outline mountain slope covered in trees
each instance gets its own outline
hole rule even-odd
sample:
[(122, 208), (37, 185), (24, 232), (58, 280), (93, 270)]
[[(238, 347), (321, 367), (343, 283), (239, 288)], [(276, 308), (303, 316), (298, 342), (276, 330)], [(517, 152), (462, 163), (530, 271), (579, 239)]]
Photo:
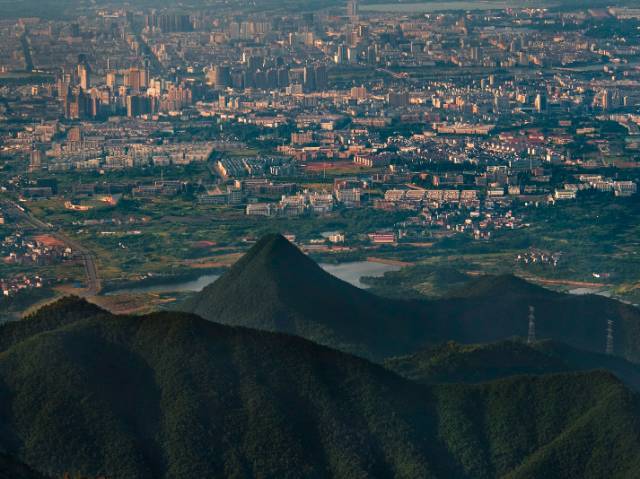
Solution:
[(581, 350), (552, 340), (540, 341), (529, 345), (520, 340), (507, 340), (494, 343), (466, 345), (452, 342), (440, 344), (413, 354), (386, 360), (384, 364), (388, 368), (409, 379), (422, 383), (471, 383), (484, 382), (511, 376), (527, 374), (531, 375), (600, 369), (605, 369), (613, 373), (635, 391), (640, 391), (640, 366), (620, 358)]
[(50, 479), (45, 476), (23, 464), (8, 455), (0, 453), (0, 479)]
[(633, 362), (640, 362), (640, 309), (600, 296), (575, 296), (550, 291), (513, 276), (481, 277), (444, 298), (431, 301), (406, 301), (383, 298), (357, 288), (330, 275), (280, 235), (271, 235), (262, 239), (218, 280), (206, 288), (185, 305), (184, 309), (216, 322), (293, 334), (345, 351), (377, 360), (417, 352), (427, 346), (450, 340), (465, 343), (482, 343), (527, 336), (529, 306), (535, 306), (538, 339), (553, 339), (588, 351), (600, 353), (605, 351), (607, 320), (614, 320), (614, 353)]
[[(516, 377), (480, 385), (419, 385), (369, 362), (295, 337), (215, 324), (190, 314), (160, 313), (139, 317), (96, 314), (93, 307), (77, 300), (67, 300), (23, 321), (45, 322), (47, 317), (61, 318), (69, 311), (76, 318), (49, 328), (37, 327), (0, 352), (0, 448), (36, 470), (55, 476), (67, 470), (90, 476), (153, 478), (234, 477), (435, 477), (439, 478), (546, 477), (626, 477), (640, 466), (640, 419), (638, 399), (610, 374), (602, 372)], [(0, 338), (8, 330), (0, 327)], [(79, 312), (87, 307), (86, 318)]]
[(293, 334), (346, 351), (373, 358), (401, 354), (412, 348), (417, 348), (427, 342), (429, 324), (421, 316), (420, 303), (390, 300), (376, 296), (336, 278), (325, 271), (282, 236), (272, 235), (263, 238), (221, 277), (193, 298), (184, 309), (216, 322)]

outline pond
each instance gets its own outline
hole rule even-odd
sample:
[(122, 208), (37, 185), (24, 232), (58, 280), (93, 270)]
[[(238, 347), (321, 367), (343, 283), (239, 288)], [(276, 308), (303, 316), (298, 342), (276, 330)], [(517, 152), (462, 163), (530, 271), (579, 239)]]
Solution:
[[(400, 266), (368, 261), (358, 261), (335, 264), (319, 264), (323, 269), (333, 275), (359, 288), (365, 288), (368, 286), (361, 282), (363, 277), (381, 277), (387, 272), (400, 270)], [(217, 280), (221, 276), (216, 274), (207, 274), (192, 280), (171, 282), (160, 284), (146, 286), (142, 285), (112, 291), (107, 295), (114, 295), (126, 293), (164, 293), (187, 292), (200, 292), (207, 286)]]

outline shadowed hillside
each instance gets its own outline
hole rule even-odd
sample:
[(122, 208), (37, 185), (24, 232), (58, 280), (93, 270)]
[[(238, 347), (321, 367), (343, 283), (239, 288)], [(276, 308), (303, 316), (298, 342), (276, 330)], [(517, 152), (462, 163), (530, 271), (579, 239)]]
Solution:
[[(626, 477), (640, 466), (640, 429), (637, 399), (611, 375), (602, 372), (512, 378), (484, 385), (421, 386), (368, 362), (294, 337), (219, 325), (182, 313), (163, 313), (137, 317), (94, 315), (90, 309), (87, 320), (80, 318), (22, 339), (0, 354), (0, 447), (29, 466), (56, 476), (68, 470), (90, 476), (150, 478), (237, 477), (376, 477), (435, 478), (548, 477)], [(56, 304), (47, 308), (47, 315), (56, 314)], [(27, 321), (47, 321), (37, 314)], [(73, 309), (69, 302), (61, 304), (64, 310)], [(84, 303), (76, 302), (76, 313)]]
[(614, 320), (614, 353), (634, 362), (640, 362), (640, 309), (598, 295), (580, 296), (557, 293), (529, 283), (514, 276), (483, 277), (476, 279), (442, 299), (431, 301), (405, 301), (382, 298), (348, 284), (330, 275), (280, 235), (272, 235), (262, 239), (239, 261), (218, 280), (206, 288), (185, 305), (185, 309), (208, 319), (221, 323), (294, 334), (338, 349), (374, 359), (403, 355), (424, 349), (428, 345), (450, 340), (466, 343), (494, 342), (516, 336), (527, 337), (529, 305), (535, 306), (537, 338), (542, 339), (552, 338), (578, 348), (600, 353), (605, 351), (607, 319)]
[(494, 295), (501, 292), (522, 297), (529, 297), (533, 298), (542, 297), (559, 297), (563, 295), (534, 284), (516, 276), (505, 274), (506, 275), (490, 276), (491, 275), (482, 276), (469, 280), (461, 287), (454, 289), (446, 294), (447, 298), (481, 298)]
[(574, 295), (555, 292), (527, 282), (514, 276), (500, 276), (487, 276), (476, 279), (460, 290), (452, 292), (449, 297), (430, 303), (432, 316), (444, 322), (445, 318), (453, 318), (446, 324), (450, 327), (444, 333), (444, 339), (451, 339), (465, 343), (477, 343), (492, 342), (516, 336), (527, 337), (528, 321), (528, 306), (534, 306), (537, 339), (553, 339), (581, 349), (599, 353), (605, 353), (607, 320), (613, 320), (614, 354), (635, 362), (640, 362), (640, 309), (615, 300), (595, 295)]
[(222, 323), (293, 334), (330, 346), (367, 357), (378, 357), (402, 353), (425, 344), (429, 324), (420, 317), (420, 310), (412, 303), (380, 298), (330, 275), (281, 235), (270, 235), (262, 239), (226, 273), (196, 296), (185, 308), (207, 319)]
[(549, 340), (537, 342), (529, 345), (521, 341), (511, 340), (487, 344), (463, 345), (451, 342), (435, 346), (411, 355), (390, 359), (384, 362), (386, 367), (409, 379), (423, 383), (453, 383), (457, 382), (472, 383), (488, 381), (510, 376), (526, 374), (542, 374), (599, 369), (605, 369), (613, 373), (636, 391), (640, 391), (640, 367), (621, 358), (579, 350), (564, 344)]
[(23, 320), (7, 322), (0, 325), (0, 352), (25, 339), (36, 334), (76, 322), (77, 320), (97, 316), (109, 316), (110, 313), (83, 299), (76, 297), (65, 297), (41, 308), (35, 313), (28, 316)]
[(5, 454), (0, 454), (0, 479), (50, 479), (10, 457)]

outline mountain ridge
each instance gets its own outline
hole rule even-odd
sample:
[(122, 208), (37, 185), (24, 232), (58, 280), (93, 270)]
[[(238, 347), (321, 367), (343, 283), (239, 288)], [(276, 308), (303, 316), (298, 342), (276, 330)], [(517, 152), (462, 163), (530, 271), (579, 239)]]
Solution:
[(556, 294), (561, 296), (561, 294), (538, 285), (531, 283), (516, 275), (512, 274), (500, 274), (498, 275), (482, 275), (471, 279), (464, 285), (449, 292), (444, 296), (447, 298), (467, 298), (487, 296), (488, 294), (493, 295), (500, 292), (509, 291), (511, 294), (525, 296), (543, 296)]
[(513, 276), (482, 277), (438, 300), (405, 300), (384, 298), (357, 288), (330, 275), (280, 235), (271, 235), (261, 240), (242, 258), (223, 275), (184, 305), (184, 309), (216, 322), (292, 334), (351, 353), (379, 361), (391, 357), (413, 353), (431, 345), (450, 340), (468, 344), (494, 342), (517, 336), (527, 337), (529, 306), (535, 307), (536, 328), (539, 339), (555, 339), (577, 348), (599, 353), (605, 351), (607, 320), (614, 320), (614, 354), (640, 364), (640, 309), (604, 297), (569, 295), (548, 290)]
[(495, 343), (463, 345), (453, 342), (443, 343), (407, 356), (388, 359), (383, 363), (386, 367), (411, 380), (425, 384), (442, 383), (479, 383), (519, 375), (533, 375), (601, 369), (611, 372), (635, 391), (640, 391), (640, 366), (614, 356), (583, 351), (553, 340), (546, 340), (528, 344), (521, 340), (506, 340)]
[[(563, 470), (577, 477), (625, 477), (640, 461), (639, 402), (613, 375), (604, 372), (572, 373), (535, 377), (519, 376), (479, 385), (420, 386), (370, 362), (294, 336), (215, 324), (190, 314), (163, 312), (140, 316), (91, 315), (94, 308), (87, 305), (89, 316), (33, 332), (0, 354), (0, 448), (33, 468), (55, 476), (69, 470), (87, 476), (153, 478), (232, 477), (390, 477), (405, 478), (533, 477), (520, 472), (521, 468), (552, 473), (555, 459), (561, 454)], [(47, 318), (63, 314), (69, 303), (48, 307)], [(566, 436), (576, 440), (568, 445), (551, 446)], [(586, 453), (599, 455), (597, 460), (587, 461)], [(26, 321), (45, 321), (36, 314)]]
[[(269, 235), (260, 240), (220, 278), (185, 305), (185, 310), (220, 323), (299, 335), (313, 341), (370, 358), (396, 351), (394, 344), (388, 338), (399, 336), (406, 338), (415, 337), (417, 346), (424, 339), (415, 335), (417, 323), (416, 319), (398, 317), (394, 311), (397, 307), (410, 308), (412, 303), (383, 299), (330, 275), (281, 235)], [(392, 324), (385, 320), (391, 317), (398, 320)], [(366, 318), (366, 324), (362, 325), (362, 318)]]

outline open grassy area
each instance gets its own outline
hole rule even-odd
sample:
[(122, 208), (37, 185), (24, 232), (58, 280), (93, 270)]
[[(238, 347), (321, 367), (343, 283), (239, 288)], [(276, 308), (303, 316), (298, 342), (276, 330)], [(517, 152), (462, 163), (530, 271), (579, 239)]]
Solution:
[(389, 213), (363, 209), (339, 210), (325, 216), (311, 215), (293, 218), (278, 218), (268, 219), (245, 216), (243, 207), (199, 205), (190, 198), (178, 197), (158, 197), (160, 198), (127, 200), (115, 206), (103, 204), (83, 213), (65, 209), (63, 201), (51, 200), (28, 203), (29, 210), (38, 217), (45, 218), (90, 249), (96, 257), (102, 279), (107, 281), (139, 279), (150, 273), (176, 274), (186, 269), (219, 267), (231, 264), (247, 246), (243, 238), (255, 239), (271, 232), (284, 232), (294, 234), (301, 240), (317, 238), (322, 231), (344, 231), (352, 240), (364, 233), (391, 226), (407, 217), (409, 213)]
[[(440, 241), (432, 248), (414, 251), (416, 266), (387, 274), (385, 278), (370, 280), (377, 290), (400, 295), (410, 291), (437, 297), (460, 282), (460, 278), (450, 272), (496, 274), (513, 273), (556, 289), (569, 290), (585, 285), (602, 285), (601, 289), (634, 303), (640, 302), (640, 225), (637, 221), (640, 210), (640, 203), (634, 198), (605, 199), (601, 196), (587, 196), (576, 201), (549, 206), (516, 210), (531, 227), (525, 229), (500, 231), (489, 241), (475, 241), (467, 237), (459, 236)], [(526, 264), (516, 261), (516, 256), (532, 250), (558, 253), (560, 258), (556, 266), (540, 262)], [(413, 252), (405, 250), (401, 257), (410, 259)]]
[[(293, 233), (301, 241), (318, 238), (322, 231), (344, 231), (354, 251), (340, 255), (321, 253), (322, 260), (359, 259), (372, 256), (414, 263), (416, 267), (388, 275), (388, 281), (378, 279), (376, 285), (401, 295), (408, 291), (432, 296), (441, 294), (457, 282), (448, 280), (451, 269), (463, 273), (514, 273), (559, 289), (571, 289), (582, 283), (600, 285), (613, 294), (635, 303), (640, 300), (640, 228), (637, 219), (640, 215), (640, 203), (634, 198), (617, 198), (586, 194), (575, 201), (537, 207), (514, 206), (514, 213), (530, 226), (522, 229), (496, 231), (490, 241), (476, 241), (464, 234), (441, 238), (425, 238), (430, 247), (417, 243), (367, 250), (366, 233), (391, 227), (414, 214), (410, 212), (389, 213), (368, 209), (338, 210), (325, 216), (309, 215), (293, 218), (259, 218), (245, 216), (243, 207), (199, 205), (189, 196), (125, 199), (115, 206), (89, 200), (94, 208), (86, 212), (71, 211), (65, 208), (62, 200), (31, 201), (27, 206), (37, 217), (44, 218), (84, 244), (96, 255), (101, 277), (106, 281), (136, 280), (151, 274), (177, 274), (197, 268), (223, 267), (232, 263), (247, 247), (246, 239), (255, 239), (271, 232)], [(533, 249), (558, 254), (560, 259), (555, 267), (549, 264), (516, 262), (516, 257)], [(328, 177), (326, 183), (315, 181), (306, 186), (330, 186)], [(79, 271), (69, 270), (68, 276)]]

